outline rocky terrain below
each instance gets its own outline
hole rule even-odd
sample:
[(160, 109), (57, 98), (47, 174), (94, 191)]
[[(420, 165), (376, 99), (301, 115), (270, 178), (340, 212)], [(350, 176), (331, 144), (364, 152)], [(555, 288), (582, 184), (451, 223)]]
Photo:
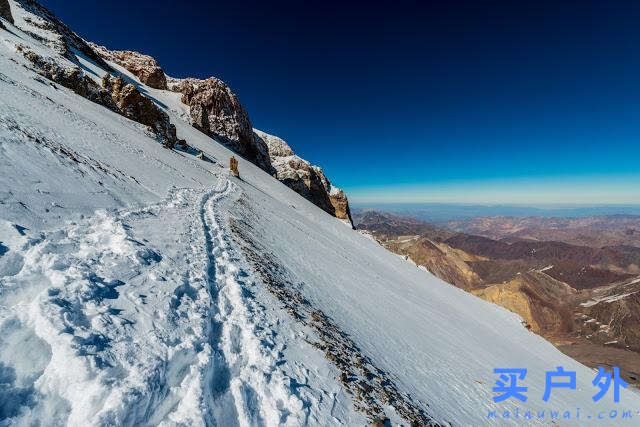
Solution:
[(628, 215), (612, 215), (610, 216), (595, 216), (579, 218), (545, 217), (480, 217), (464, 220), (449, 221), (444, 224), (447, 228), (469, 234), (479, 235), (497, 240), (515, 241), (519, 239), (547, 241), (553, 240), (574, 245), (595, 247), (616, 246), (626, 245), (640, 247), (640, 216)]
[[(611, 230), (620, 227), (621, 218), (613, 218), (609, 227), (602, 218), (597, 221), (598, 228), (603, 230), (604, 237), (599, 236), (595, 228), (590, 229), (591, 237), (583, 236), (583, 240), (606, 241), (613, 245), (601, 247), (575, 245), (566, 242), (534, 240), (511, 236), (498, 240), (439, 227), (411, 218), (373, 211), (359, 212), (355, 216), (356, 227), (372, 234), (379, 243), (389, 250), (424, 268), (444, 281), (486, 300), (504, 307), (520, 315), (524, 326), (555, 344), (564, 353), (589, 366), (620, 366), (624, 377), (631, 383), (640, 385), (640, 277), (637, 273), (640, 257), (640, 247), (631, 246), (612, 238)], [(493, 219), (483, 218), (469, 224), (491, 224)], [(553, 230), (540, 230), (539, 235), (553, 234)], [(553, 223), (574, 221), (554, 219)], [(494, 223), (503, 223), (503, 218), (498, 218)], [(629, 225), (629, 218), (624, 218), (624, 224)]]

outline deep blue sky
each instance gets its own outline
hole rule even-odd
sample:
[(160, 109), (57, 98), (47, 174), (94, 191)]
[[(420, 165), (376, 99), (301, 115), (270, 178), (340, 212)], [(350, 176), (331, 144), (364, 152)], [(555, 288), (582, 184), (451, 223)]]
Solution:
[(323, 2), (164, 1), (100, 1), (42, 0), (51, 9), (82, 36), (115, 49), (137, 50), (155, 56), (168, 74), (179, 77), (220, 77), (232, 87), (250, 114), (254, 126), (285, 138), (299, 155), (324, 167), (329, 177), (356, 201), (472, 201), (533, 203), (640, 203), (640, 28), (640, 2), (506, 2), (452, 1), (335, 3)]

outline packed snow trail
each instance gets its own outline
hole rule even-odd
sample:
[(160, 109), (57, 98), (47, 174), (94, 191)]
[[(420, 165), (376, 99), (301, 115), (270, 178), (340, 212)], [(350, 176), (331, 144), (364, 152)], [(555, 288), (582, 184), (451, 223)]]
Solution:
[[(235, 408), (235, 414), (220, 425), (230, 425), (236, 422), (242, 425), (274, 425), (285, 420), (283, 424), (302, 425), (306, 423), (307, 414), (303, 410), (303, 402), (286, 388), (284, 375), (277, 370), (282, 353), (283, 344), (274, 342), (275, 330), (265, 329), (263, 308), (256, 304), (243, 285), (246, 281), (251, 280), (248, 273), (237, 267), (239, 261), (219, 223), (220, 213), (216, 211), (216, 203), (232, 191), (233, 185), (227, 180), (222, 191), (213, 193), (211, 197), (203, 199), (202, 208), (202, 216), (210, 259), (213, 264), (209, 270), (214, 270), (217, 305), (217, 312), (214, 318), (214, 337), (217, 328), (221, 328), (217, 347), (216, 368), (213, 372), (214, 383), (221, 378), (229, 378), (228, 384), (217, 384), (214, 388), (219, 391), (222, 387), (228, 388)], [(228, 401), (229, 397), (214, 396), (217, 400)], [(229, 372), (221, 372), (220, 365)], [(224, 407), (218, 405), (219, 409), (225, 411)], [(217, 416), (217, 421), (224, 417)]]
[[(235, 186), (222, 176), (216, 188), (202, 193), (192, 189), (172, 190), (166, 200), (137, 211), (102, 212), (67, 227), (30, 236), (13, 224), (3, 223), (2, 237), (16, 267), (1, 279), (0, 295), (3, 307), (0, 323), (0, 365), (9, 385), (0, 397), (12, 404), (2, 408), (2, 418), (20, 425), (47, 418), (54, 425), (263, 425), (306, 425), (312, 417), (316, 422), (326, 416), (318, 412), (327, 409), (311, 391), (301, 391), (292, 385), (308, 383), (309, 372), (284, 358), (287, 336), (278, 337), (277, 327), (282, 321), (265, 309), (249, 288), (256, 285), (248, 272), (238, 267), (241, 261), (221, 227), (218, 205), (233, 192)], [(302, 374), (292, 376), (284, 370), (292, 370)]]

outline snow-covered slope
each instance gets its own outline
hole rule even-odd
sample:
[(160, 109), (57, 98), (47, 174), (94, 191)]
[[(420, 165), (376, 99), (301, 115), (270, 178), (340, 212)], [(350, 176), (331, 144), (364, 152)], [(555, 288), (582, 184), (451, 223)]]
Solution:
[[(19, 44), (58, 61), (69, 61), (7, 21), (0, 34), (0, 344), (0, 425), (30, 425), (37, 420), (46, 425), (362, 425), (388, 416), (393, 423), (434, 423), (458, 425), (550, 424), (550, 420), (487, 419), (487, 410), (522, 409), (580, 410), (584, 416), (615, 408), (637, 411), (640, 401), (636, 394), (624, 389), (617, 407), (608, 398), (592, 403), (594, 372), (558, 352), (554, 347), (525, 329), (515, 315), (446, 284), (391, 253), (323, 211), (249, 162), (239, 159), (240, 180), (229, 176), (225, 166), (233, 153), (187, 124), (179, 94), (139, 85), (139, 89), (169, 114), (179, 136), (212, 161), (199, 160), (191, 151), (167, 150), (148, 129), (39, 76), (18, 50)], [(527, 368), (528, 402), (492, 403), (493, 368)], [(558, 366), (577, 371), (578, 390), (554, 390), (550, 404), (543, 403), (544, 372)], [(87, 75), (98, 82), (106, 71), (78, 52), (77, 56)], [(17, 2), (10, 2), (17, 23), (25, 21)], [(562, 425), (582, 424), (583, 420), (562, 420)], [(133, 82), (136, 77), (111, 64)]]

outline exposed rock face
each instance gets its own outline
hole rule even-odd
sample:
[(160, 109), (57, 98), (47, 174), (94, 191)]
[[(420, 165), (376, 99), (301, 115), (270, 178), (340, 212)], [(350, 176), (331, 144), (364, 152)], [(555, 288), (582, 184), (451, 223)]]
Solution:
[(102, 81), (103, 88), (107, 90), (120, 111), (125, 117), (151, 127), (166, 147), (173, 148), (177, 142), (176, 129), (174, 125), (170, 123), (168, 115), (158, 107), (148, 98), (142, 95), (135, 86), (125, 83), (121, 77), (113, 77), (107, 74)]
[(28, 49), (18, 46), (18, 50), (22, 52), (24, 56), (34, 67), (35, 71), (44, 77), (73, 91), (77, 94), (94, 102), (104, 106), (130, 119), (150, 127), (166, 147), (173, 148), (177, 142), (176, 129), (174, 125), (170, 123), (169, 116), (159, 108), (148, 98), (142, 95), (134, 85), (124, 83), (122, 77), (113, 77), (108, 74), (104, 76), (101, 87), (90, 78), (78, 67), (72, 66), (66, 67), (52, 58), (45, 58)]
[(90, 78), (86, 76), (80, 68), (75, 66), (70, 66), (66, 67), (53, 59), (43, 57), (28, 49), (18, 46), (17, 49), (22, 52), (24, 56), (34, 67), (35, 71), (44, 77), (73, 91), (77, 94), (94, 102), (102, 105), (114, 111), (118, 110), (110, 95)]
[[(347, 198), (343, 191), (331, 185), (321, 169), (295, 155), (287, 143), (281, 139), (253, 129), (249, 116), (232, 90), (222, 81), (214, 77), (203, 80), (190, 78), (178, 79), (167, 77), (154, 59), (136, 52), (126, 51), (110, 51), (104, 47), (93, 44), (90, 46), (105, 59), (119, 64), (137, 76), (141, 81), (149, 86), (181, 93), (181, 102), (189, 106), (190, 121), (193, 126), (222, 143), (230, 149), (258, 166), (327, 212), (352, 224), (351, 216)], [(126, 116), (149, 125), (157, 118), (157, 114), (143, 111), (153, 103), (142, 101), (142, 110), (135, 106), (135, 100), (142, 96), (132, 88), (119, 88), (120, 84), (109, 79), (104, 85), (114, 96), (114, 100), (120, 109), (124, 109)], [(170, 130), (153, 128), (168, 141), (175, 140)], [(126, 93), (126, 99), (121, 99), (122, 93)]]
[[(55, 15), (34, 0), (15, 0), (14, 5), (22, 9), (21, 13), (16, 15), (14, 21), (15, 25), (45, 45), (51, 48), (73, 62), (78, 63), (77, 53), (78, 53), (93, 61), (105, 70), (112, 71), (111, 67), (80, 37), (73, 32), (68, 26), (55, 17)], [(8, 0), (0, 0), (0, 3), (5, 2)]]
[(506, 308), (520, 315), (526, 324), (533, 332), (547, 336), (551, 334), (564, 334), (572, 331), (572, 315), (570, 309), (563, 304), (575, 295), (576, 291), (564, 283), (559, 282), (544, 274), (533, 271), (519, 275), (507, 283), (492, 285), (482, 289), (470, 291), (483, 299)]
[(352, 226), (353, 224), (346, 194), (345, 195), (344, 191), (332, 185), (329, 194), (329, 198), (332, 205), (334, 209), (334, 214), (337, 218), (342, 219), (349, 220)]
[(338, 218), (352, 222), (348, 201), (343, 191), (333, 186), (323, 173), (322, 169), (295, 155), (287, 143), (280, 138), (255, 130), (256, 138), (262, 140), (267, 147), (272, 166), (275, 170), (277, 179), (325, 211)]
[[(0, 18), (2, 18), (13, 24), (14, 22), (11, 12), (11, 9), (8, 0), (0, 0)], [(0, 27), (2, 27), (2, 22), (0, 22)]]
[(640, 277), (618, 285), (604, 287), (594, 290), (587, 301), (581, 304), (578, 308), (579, 327), (583, 334), (595, 343), (611, 345), (621, 348), (625, 348), (640, 352)]
[(273, 173), (267, 148), (263, 141), (254, 137), (252, 126), (248, 114), (239, 101), (237, 97), (225, 83), (213, 76), (205, 80), (193, 79), (169, 79), (168, 88), (173, 91), (182, 93), (182, 102), (190, 107), (190, 116), (193, 126), (224, 144), (229, 148), (257, 165), (269, 173)]
[(424, 267), (433, 274), (445, 281), (467, 291), (482, 286), (482, 279), (468, 266), (467, 261), (473, 260), (477, 261), (482, 259), (451, 247), (444, 243), (435, 241), (423, 236), (417, 236), (413, 239), (408, 239), (403, 236), (386, 240), (381, 236), (377, 236), (382, 245), (393, 252), (410, 257), (413, 262)]
[(123, 67), (136, 76), (143, 83), (153, 88), (167, 90), (167, 79), (164, 72), (153, 57), (132, 51), (112, 51), (103, 46), (89, 43), (92, 48), (105, 59), (115, 63)]

